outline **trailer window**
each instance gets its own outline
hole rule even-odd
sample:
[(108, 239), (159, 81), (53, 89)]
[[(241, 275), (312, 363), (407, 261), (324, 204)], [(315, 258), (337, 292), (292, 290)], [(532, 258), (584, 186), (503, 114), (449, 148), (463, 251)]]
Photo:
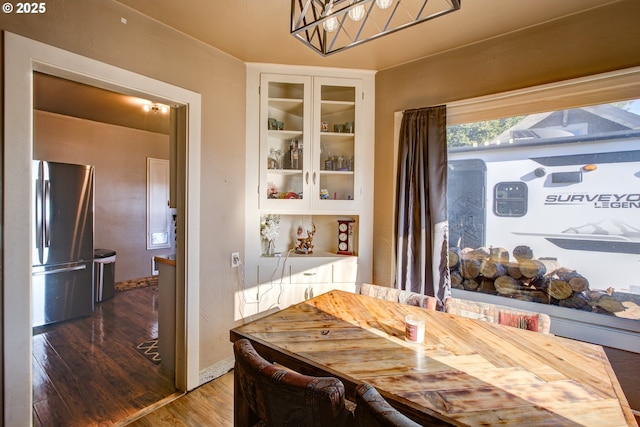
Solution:
[(497, 216), (506, 217), (521, 217), (527, 214), (527, 185), (523, 182), (502, 182), (495, 185), (494, 190), (494, 212)]
[[(501, 305), (518, 305), (515, 300), (547, 305), (572, 312), (568, 317), (577, 317), (586, 312), (618, 319), (624, 322), (640, 319), (640, 276), (634, 272), (640, 261), (640, 99), (560, 110), (451, 126), (447, 128), (449, 173), (448, 196), (450, 243), (461, 256), (462, 263), (451, 267), (452, 286), (468, 294), (490, 295), (503, 298)], [(501, 264), (500, 268), (464, 269), (465, 253), (481, 264)], [(540, 268), (525, 271), (532, 264)], [(502, 279), (495, 272), (509, 276)]]

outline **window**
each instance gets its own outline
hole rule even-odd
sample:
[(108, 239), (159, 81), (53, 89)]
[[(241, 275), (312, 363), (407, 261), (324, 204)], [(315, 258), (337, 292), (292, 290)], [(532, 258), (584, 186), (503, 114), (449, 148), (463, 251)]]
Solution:
[(500, 182), (495, 185), (494, 190), (494, 212), (496, 216), (507, 217), (521, 217), (527, 214), (527, 184), (523, 182)]
[(171, 248), (170, 234), (171, 236), (171, 221), (169, 205), (169, 177), (170, 169), (169, 160), (151, 158), (147, 158), (147, 249)]
[[(449, 107), (448, 146), (448, 197), (450, 244), (463, 251), (472, 249), (475, 257), (485, 248), (484, 262), (502, 263), (504, 273), (514, 279), (508, 289), (493, 285), (497, 277), (467, 277), (460, 269), (461, 283), (452, 282), (452, 287), (464, 290), (464, 297), (475, 299), (474, 295), (483, 294), (503, 298), (493, 303), (518, 306), (516, 300), (551, 306), (563, 313), (560, 317), (577, 319), (578, 323), (621, 326), (636, 333), (631, 350), (637, 351), (640, 314), (640, 278), (635, 272), (640, 262), (640, 98), (596, 104), (575, 105), (582, 99), (581, 84), (574, 85), (575, 93), (572, 97), (566, 84), (554, 89), (566, 92), (563, 97), (549, 97), (556, 108), (541, 112), (538, 104), (528, 113), (524, 99), (534, 96), (536, 89), (515, 95), (503, 95)], [(518, 265), (535, 260), (540, 268), (535, 274), (518, 269)], [(597, 339), (574, 336), (563, 331), (562, 335), (599, 343)], [(605, 80), (600, 81), (603, 99), (608, 97)], [(476, 116), (491, 119), (464, 122)], [(583, 313), (598, 316), (584, 321)], [(593, 328), (587, 335), (591, 338), (599, 332)], [(553, 92), (554, 88), (544, 87), (544, 91)], [(629, 328), (629, 320), (635, 321)]]

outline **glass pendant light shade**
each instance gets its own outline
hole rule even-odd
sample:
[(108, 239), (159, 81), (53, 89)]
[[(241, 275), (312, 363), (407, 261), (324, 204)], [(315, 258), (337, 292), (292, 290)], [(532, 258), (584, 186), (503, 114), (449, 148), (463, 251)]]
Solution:
[(394, 0), (375, 0), (377, 6), (381, 9), (386, 9), (392, 5), (393, 1)]
[(338, 26), (338, 21), (336, 17), (331, 17), (323, 22), (323, 28), (328, 32), (335, 32)]
[(349, 10), (348, 15), (352, 21), (359, 21), (364, 17), (365, 13), (365, 9), (363, 5), (359, 5)]
[[(335, 32), (338, 27), (338, 19), (334, 16), (322, 22), (323, 27), (325, 31), (330, 32)], [(333, 0), (329, 0), (325, 5), (323, 10), (322, 17), (330, 16), (333, 12), (332, 7), (333, 9)]]

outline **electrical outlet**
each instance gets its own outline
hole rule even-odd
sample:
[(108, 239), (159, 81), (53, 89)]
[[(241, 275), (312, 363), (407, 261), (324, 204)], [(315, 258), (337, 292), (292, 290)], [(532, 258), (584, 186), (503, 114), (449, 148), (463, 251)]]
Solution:
[(231, 255), (231, 267), (238, 267), (240, 264), (241, 263), (239, 253), (237, 252), (232, 252)]

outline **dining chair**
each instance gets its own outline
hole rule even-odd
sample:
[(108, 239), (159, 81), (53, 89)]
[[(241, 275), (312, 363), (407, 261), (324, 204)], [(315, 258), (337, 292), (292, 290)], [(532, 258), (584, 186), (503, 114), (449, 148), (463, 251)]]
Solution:
[(436, 310), (440, 311), (441, 308), (436, 298), (431, 296), (423, 295), (415, 292), (397, 289), (373, 284), (364, 283), (360, 285), (360, 294), (410, 305), (421, 307), (432, 310)]
[(508, 307), (489, 303), (473, 301), (460, 298), (450, 297), (445, 300), (444, 311), (448, 313), (498, 324), (525, 329), (546, 334), (550, 334), (550, 329), (551, 319), (547, 314), (530, 311), (518, 310)]
[(409, 291), (400, 291), (398, 302), (404, 304), (416, 306), (428, 309), (429, 310), (436, 310), (440, 311), (440, 306), (439, 306), (437, 298), (430, 296), (420, 294), (415, 292)]
[(398, 298), (400, 293), (400, 290), (390, 287), (364, 283), (360, 287), (360, 294), (378, 298), (390, 301), (398, 302)]
[(234, 375), (235, 398), (243, 400), (235, 403), (236, 411), (236, 426), (242, 425), (238, 411), (246, 411), (249, 415), (249, 422), (245, 425), (268, 426), (311, 426), (316, 427), (327, 426), (336, 427), (353, 425), (353, 413), (347, 409), (346, 405), (344, 384), (338, 379), (333, 377), (318, 377), (308, 376), (273, 364), (261, 357), (247, 339), (239, 339), (233, 346), (235, 358)]
[(373, 386), (367, 383), (362, 383), (356, 387), (356, 398), (355, 421), (354, 425), (358, 427), (389, 427), (393, 426), (402, 427), (419, 427), (420, 425), (401, 413), (390, 405), (379, 393)]

